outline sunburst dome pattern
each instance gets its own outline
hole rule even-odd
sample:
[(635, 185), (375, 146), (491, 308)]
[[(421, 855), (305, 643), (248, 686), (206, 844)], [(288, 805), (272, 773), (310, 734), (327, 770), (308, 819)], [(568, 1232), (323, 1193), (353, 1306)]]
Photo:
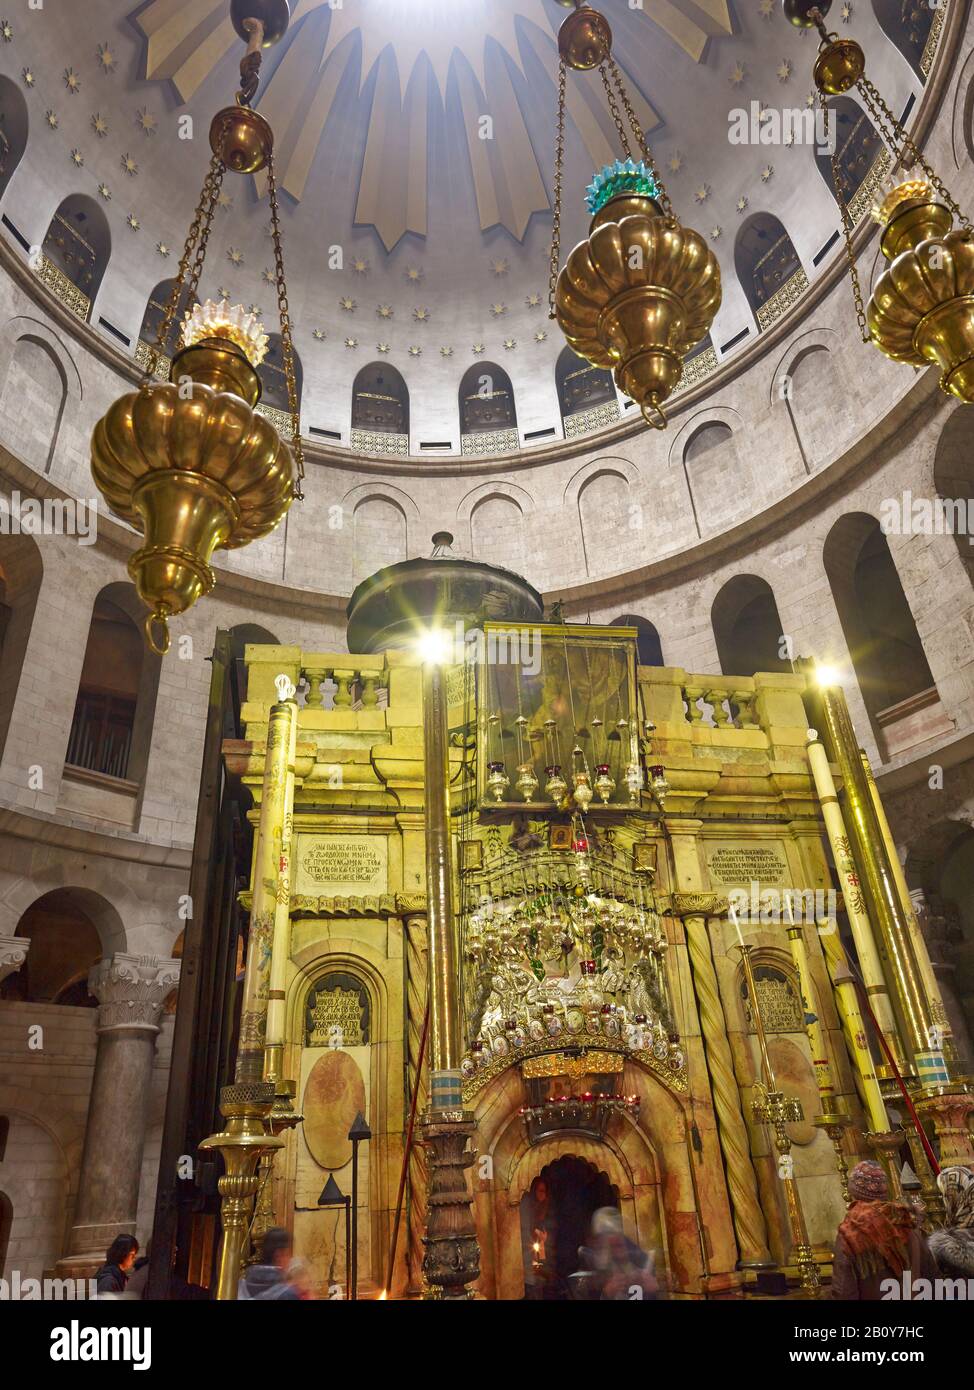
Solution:
[[(364, 150), (360, 157), (355, 222), (373, 225), (389, 250), (408, 232), (426, 235), (431, 122), (437, 106), (458, 102), (481, 228), (501, 226), (521, 240), (533, 213), (549, 209), (549, 199), (542, 173), (552, 132), (540, 123), (530, 87), (540, 67), (552, 80), (558, 63), (554, 34), (566, 11), (545, 0), (370, 0), (333, 9), (327, 0), (293, 0), (291, 27), (279, 47), (267, 53), (259, 108), (275, 129), (279, 181), (295, 201), (303, 198), (319, 148), (348, 134), (328, 126), (342, 94), (353, 84), (359, 100), (369, 104)], [(131, 15), (146, 41), (146, 76), (151, 80), (171, 80), (182, 100), (188, 102), (215, 68), (240, 49), (224, 0), (151, 0)], [(612, 7), (617, 59), (632, 83), (637, 114), (648, 132), (660, 121), (637, 78), (663, 33), (695, 62), (702, 60), (709, 39), (732, 34), (729, 0), (642, 0), (641, 7)], [(618, 145), (597, 74), (574, 74), (568, 92), (569, 114), (591, 158), (593, 170), (618, 157)]]

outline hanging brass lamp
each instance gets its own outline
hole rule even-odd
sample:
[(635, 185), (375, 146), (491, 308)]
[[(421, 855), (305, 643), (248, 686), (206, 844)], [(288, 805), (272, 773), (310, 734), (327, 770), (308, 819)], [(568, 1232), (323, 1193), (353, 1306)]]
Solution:
[[(231, 0), (231, 20), (248, 42), (236, 104), (217, 113), (210, 130), (211, 162), (169, 300), (139, 389), (118, 399), (95, 427), (92, 438), (92, 476), (111, 510), (144, 535), (127, 568), (148, 611), (144, 630), (149, 647), (161, 656), (169, 650), (168, 618), (187, 610), (216, 584), (210, 562), (215, 549), (241, 547), (272, 532), (299, 493), (304, 470), (271, 127), (250, 105), (257, 91), (262, 47), (281, 38), (290, 20), (287, 0)], [(291, 418), (291, 438), (285, 443), (270, 422), (255, 411), (262, 391), (258, 372), (269, 341), (255, 316), (227, 301), (198, 303), (197, 293), (212, 222), (226, 170), (247, 174), (267, 170), (283, 358)], [(156, 365), (165, 352), (181, 301), (188, 305), (167, 383), (156, 381)]]
[[(611, 51), (611, 31), (604, 15), (574, 0), (575, 7), (559, 30), (559, 79), (554, 211), (549, 286), (549, 308), (573, 350), (596, 367), (613, 369), (617, 386), (638, 404), (647, 423), (662, 430), (667, 424), (663, 406), (681, 379), (685, 356), (707, 335), (722, 300), (719, 264), (701, 235), (678, 221)], [(561, 199), (568, 67), (582, 71), (598, 68), (625, 159), (602, 168), (587, 191), (587, 205), (592, 217), (588, 238), (574, 248), (559, 274)], [(620, 113), (620, 104), (628, 122), (628, 131)]]
[(883, 228), (880, 245), (888, 265), (865, 304), (852, 245), (853, 225), (837, 148), (831, 151), (833, 182), (840, 208), (859, 327), (863, 342), (873, 342), (889, 359), (920, 367), (933, 363), (940, 369), (940, 389), (966, 403), (974, 403), (974, 228), (865, 72), (866, 58), (858, 42), (828, 32), (824, 22), (833, 0), (783, 0), (784, 15), (796, 26), (817, 28), (821, 41), (813, 72), (828, 138), (828, 97), (856, 90), (875, 127), (890, 148), (897, 168), (911, 175), (888, 189), (873, 208), (873, 216)]

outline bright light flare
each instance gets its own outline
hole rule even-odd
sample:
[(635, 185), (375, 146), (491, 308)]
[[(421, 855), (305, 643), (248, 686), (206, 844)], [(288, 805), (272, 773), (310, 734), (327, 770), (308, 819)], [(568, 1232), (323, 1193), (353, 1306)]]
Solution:
[(416, 639), (416, 651), (425, 664), (435, 664), (440, 665), (447, 664), (452, 660), (453, 652), (453, 644), (450, 634), (442, 629), (435, 628), (426, 630), (419, 634)]
[(820, 688), (828, 688), (837, 686), (841, 684), (841, 672), (833, 665), (817, 663), (815, 669), (816, 681)]

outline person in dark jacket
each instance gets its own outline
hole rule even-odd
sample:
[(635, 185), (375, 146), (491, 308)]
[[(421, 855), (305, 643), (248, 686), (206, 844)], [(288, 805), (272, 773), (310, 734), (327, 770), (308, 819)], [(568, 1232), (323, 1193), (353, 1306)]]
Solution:
[(904, 1203), (890, 1201), (888, 1181), (882, 1167), (873, 1160), (856, 1164), (849, 1177), (850, 1206), (838, 1229), (834, 1251), (831, 1295), (834, 1300), (881, 1301), (884, 1296), (884, 1283), (890, 1280), (903, 1281), (908, 1270), (913, 1281), (937, 1277), (937, 1265), (919, 1225), (916, 1210)]
[(933, 1231), (930, 1237), (930, 1246), (943, 1276), (952, 1279), (960, 1278), (974, 1281), (974, 1172), (962, 1165), (953, 1165), (942, 1170), (937, 1179), (944, 1200), (945, 1214), (945, 1228)]
[(242, 1301), (264, 1301), (299, 1300), (299, 1293), (296, 1287), (287, 1280), (286, 1273), (291, 1257), (291, 1239), (283, 1228), (271, 1228), (265, 1233), (261, 1253), (261, 1262), (250, 1267), (240, 1281), (238, 1288), (238, 1299)]
[(96, 1273), (96, 1295), (120, 1295), (125, 1292), (129, 1276), (133, 1268), (139, 1248), (138, 1240), (133, 1235), (121, 1234), (115, 1238), (106, 1255), (106, 1261)]

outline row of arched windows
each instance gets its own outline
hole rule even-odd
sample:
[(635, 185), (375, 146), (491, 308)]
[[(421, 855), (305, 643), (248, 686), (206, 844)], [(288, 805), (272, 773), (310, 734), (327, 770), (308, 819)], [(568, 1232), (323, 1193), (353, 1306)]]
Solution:
[[(106, 215), (94, 198), (74, 193), (58, 206), (40, 249), (51, 268), (83, 297), (75, 306), (89, 315), (111, 256), (111, 235)], [(734, 249), (735, 269), (754, 315), (803, 267), (790, 236), (778, 217), (758, 211), (739, 227)], [(517, 412), (510, 377), (496, 362), (475, 362), (462, 378), (458, 394), (460, 434), (468, 435), (517, 429)], [(359, 372), (353, 388), (352, 429), (400, 436), (409, 434), (409, 394), (401, 373), (389, 363), (371, 362)], [(830, 118), (835, 136), (839, 191), (848, 202), (864, 182), (883, 145), (867, 114), (848, 96), (830, 101)], [(562, 419), (617, 399), (610, 373), (590, 366), (566, 348), (556, 366), (556, 383)], [(7, 78), (0, 78), (0, 195), (27, 147), (27, 109), (21, 90)], [(908, 0), (889, 0), (886, 22), (894, 28), (909, 59), (918, 61), (930, 27), (923, 7)], [(261, 373), (263, 405), (286, 412), (288, 401), (279, 334), (273, 334)], [(143, 343), (154, 344), (173, 282), (163, 280), (150, 294), (139, 336)], [(815, 148), (815, 163), (832, 194), (837, 193), (832, 158), (826, 149)], [(171, 356), (184, 305), (180, 305), (166, 349)], [(295, 369), (300, 399), (302, 366), (295, 353)]]

